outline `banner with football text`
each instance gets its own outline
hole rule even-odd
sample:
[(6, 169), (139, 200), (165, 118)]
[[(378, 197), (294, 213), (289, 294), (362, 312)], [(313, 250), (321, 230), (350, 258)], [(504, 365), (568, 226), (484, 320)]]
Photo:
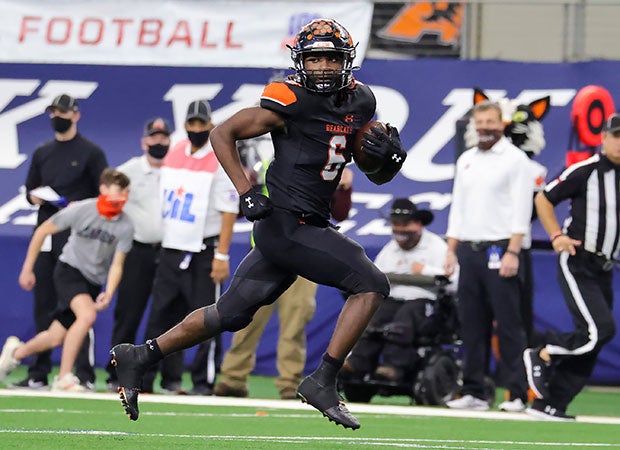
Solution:
[(355, 42), (359, 42), (358, 53), (362, 60), (368, 44), (373, 7), (370, 1), (341, 2), (261, 1), (197, 1), (109, 0), (78, 2), (67, 0), (0, 0), (0, 62), (52, 63), (63, 64), (143, 65), (213, 67), (262, 67), (287, 68), (291, 65), (288, 46), (303, 25), (316, 18), (325, 17), (335, 18), (347, 28)]

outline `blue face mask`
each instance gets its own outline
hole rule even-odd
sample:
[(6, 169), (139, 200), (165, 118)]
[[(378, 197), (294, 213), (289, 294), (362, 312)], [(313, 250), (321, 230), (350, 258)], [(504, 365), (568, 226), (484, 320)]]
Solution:
[(188, 138), (194, 147), (200, 148), (204, 146), (208, 139), (210, 131), (208, 129), (207, 131), (197, 132), (189, 131), (187, 132)]

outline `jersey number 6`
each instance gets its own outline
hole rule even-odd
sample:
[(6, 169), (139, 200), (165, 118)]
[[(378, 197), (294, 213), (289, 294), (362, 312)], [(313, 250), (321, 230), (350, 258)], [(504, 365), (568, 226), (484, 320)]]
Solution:
[(341, 151), (346, 148), (347, 138), (345, 135), (333, 135), (329, 142), (328, 155), (327, 163), (323, 167), (321, 175), (325, 181), (333, 181), (339, 173), (341, 168), (346, 164), (346, 160)]

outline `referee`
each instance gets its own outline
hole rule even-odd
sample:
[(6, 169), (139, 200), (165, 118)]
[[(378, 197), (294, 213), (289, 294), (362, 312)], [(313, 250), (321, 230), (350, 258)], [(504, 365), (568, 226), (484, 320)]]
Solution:
[[(612, 312), (613, 295), (612, 286), (612, 270), (619, 251), (620, 225), (619, 221), (620, 199), (618, 188), (620, 181), (620, 115), (614, 114), (606, 122), (602, 136), (602, 152), (565, 170), (560, 176), (537, 195), (535, 202), (538, 215), (551, 240), (554, 251), (559, 254), (558, 263), (558, 279), (575, 327), (571, 333), (546, 332), (544, 347), (524, 351), (524, 360), (530, 386), (538, 397), (527, 411), (531, 415), (550, 420), (575, 420), (566, 413), (567, 406), (582, 389), (590, 377), (602, 346), (611, 340), (616, 332)], [(566, 199), (571, 199), (571, 212), (561, 230), (553, 207)]]

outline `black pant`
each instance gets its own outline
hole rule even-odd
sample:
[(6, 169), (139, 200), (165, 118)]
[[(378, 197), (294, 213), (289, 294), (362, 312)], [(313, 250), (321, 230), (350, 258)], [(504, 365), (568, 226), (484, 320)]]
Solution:
[[(470, 394), (479, 398), (485, 398), (484, 376), (486, 372), (490, 341), (490, 332), (493, 320), (497, 321), (497, 332), (502, 361), (507, 369), (506, 387), (510, 392), (511, 399), (520, 398), (525, 401), (527, 397), (527, 385), (522, 355), (526, 347), (526, 335), (522, 320), (520, 283), (518, 277), (501, 277), (498, 269), (488, 269), (487, 246), (473, 247), (469, 243), (461, 242), (456, 249), (460, 268), (458, 291), (460, 323), (464, 350), (463, 379), (463, 394)], [(506, 250), (507, 242), (503, 242), (502, 251)]]
[(612, 281), (612, 271), (604, 271), (591, 253), (580, 250), (574, 257), (562, 252), (558, 260), (558, 279), (568, 308), (571, 314), (575, 328), (572, 332), (559, 333), (548, 331), (545, 336), (546, 348), (551, 356), (554, 367), (549, 382), (550, 398), (544, 401), (563, 411), (586, 384), (595, 366), (598, 354), (603, 346), (613, 338), (616, 329), (612, 313), (613, 298)]
[[(40, 252), (34, 266), (34, 273), (37, 280), (33, 290), (34, 298), (34, 319), (37, 333), (47, 330), (54, 319), (54, 314), (58, 302), (53, 277), (53, 273), (63, 248), (69, 238), (70, 230), (52, 235), (52, 249), (48, 252)], [(95, 339), (92, 328), (85, 338), (76, 360), (76, 374), (81, 382), (95, 382), (94, 361), (89, 358), (91, 343)], [(28, 369), (28, 378), (38, 381), (46, 380), (51, 370), (52, 365), (51, 358), (51, 350), (35, 354)]]
[[(159, 258), (160, 245), (146, 244), (134, 241), (132, 249), (127, 255), (124, 266), (123, 276), (119, 285), (114, 314), (114, 320), (111, 341), (111, 347), (121, 343), (135, 343), (137, 331), (143, 316), (152, 291), (155, 274)], [(109, 375), (107, 382), (116, 383), (116, 371), (109, 362), (106, 369)]]
[[(153, 292), (153, 299), (145, 336), (148, 340), (157, 337), (178, 323), (191, 311), (214, 303), (219, 290), (210, 277), (214, 252), (214, 239), (207, 241), (207, 248), (199, 253), (193, 253), (189, 267), (183, 271), (179, 266), (187, 254), (186, 252), (162, 248), (160, 255), (160, 261), (156, 271)], [(221, 338), (217, 336), (200, 344), (191, 367), (192, 385), (213, 387), (216, 373), (219, 369), (221, 349)], [(162, 369), (162, 387), (169, 388), (180, 382), (184, 366), (182, 351), (164, 357)], [(154, 379), (157, 371), (157, 365), (148, 370), (143, 379), (143, 391), (152, 391)]]

